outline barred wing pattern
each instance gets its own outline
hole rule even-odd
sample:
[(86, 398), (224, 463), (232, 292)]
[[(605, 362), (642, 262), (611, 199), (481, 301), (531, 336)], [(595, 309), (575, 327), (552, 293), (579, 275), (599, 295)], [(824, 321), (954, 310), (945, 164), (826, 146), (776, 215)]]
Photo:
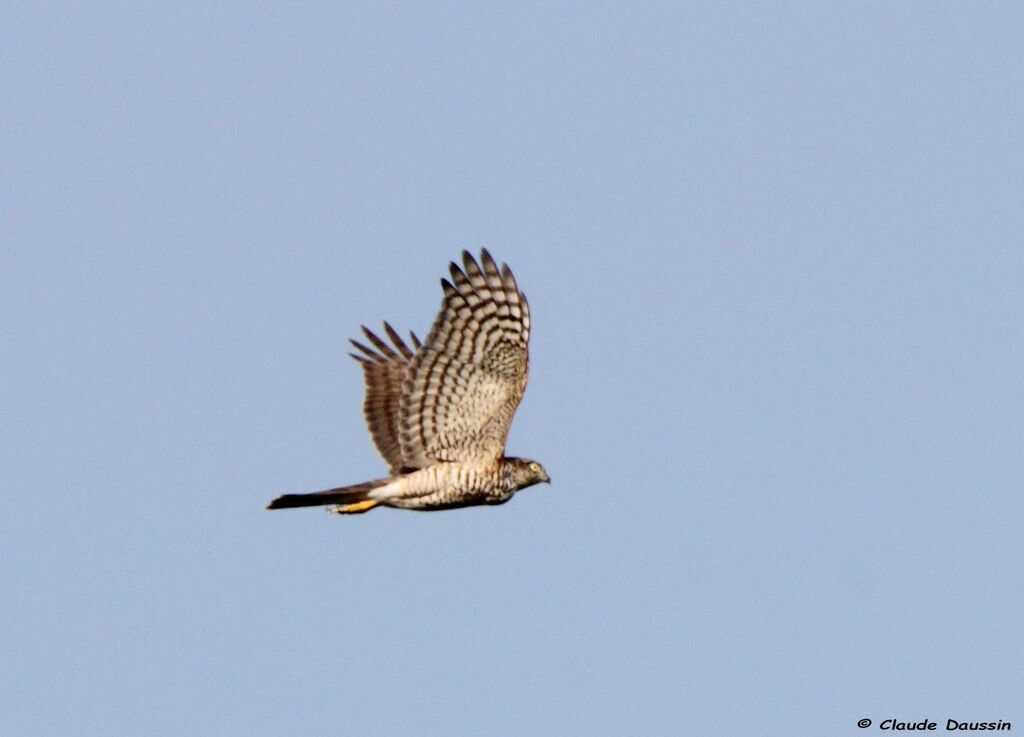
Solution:
[[(392, 476), (410, 468), (403, 460), (398, 431), (401, 389), (410, 363), (414, 356), (414, 350), (410, 349), (394, 329), (385, 321), (384, 329), (394, 348), (363, 325), (363, 333), (374, 348), (354, 340), (349, 341), (363, 354), (350, 353), (363, 366), (366, 391), (363, 407), (365, 418), (373, 441), (379, 452), (388, 464)], [(421, 344), (415, 333), (410, 332), (413, 349), (418, 350)]]
[(486, 250), (481, 251), (481, 267), (466, 250), (462, 253), (464, 270), (451, 263), (451, 282), (442, 278), (444, 294), (441, 310), (428, 336), (407, 367), (400, 394), (398, 436), (404, 466), (420, 468), (439, 461), (488, 461), (502, 457), (510, 423), (525, 389), (528, 371), (529, 305), (506, 264), (499, 268)]

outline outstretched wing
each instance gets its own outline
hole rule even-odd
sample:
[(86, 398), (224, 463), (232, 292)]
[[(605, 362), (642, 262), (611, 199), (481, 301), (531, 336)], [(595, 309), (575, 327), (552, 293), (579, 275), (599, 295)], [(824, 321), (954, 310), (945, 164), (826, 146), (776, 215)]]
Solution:
[(502, 457), (509, 426), (526, 386), (528, 370), (529, 306), (507, 265), (498, 268), (488, 251), (481, 251), (482, 269), (468, 252), (463, 252), (464, 271), (452, 262), (450, 268), (452, 281), (442, 280), (444, 295), (441, 309), (426, 340), (409, 364), (401, 391), (399, 435), (403, 464), (417, 468), (439, 461), (481, 461)]
[[(394, 348), (363, 325), (362, 331), (374, 348), (369, 347), (355, 340), (350, 341), (363, 355), (349, 354), (363, 366), (366, 388), (363, 409), (367, 424), (375, 446), (388, 464), (393, 476), (409, 466), (403, 460), (398, 434), (400, 394), (402, 385), (414, 353), (391, 326), (385, 321), (384, 328)], [(416, 334), (409, 332), (415, 349), (419, 349), (421, 344)]]

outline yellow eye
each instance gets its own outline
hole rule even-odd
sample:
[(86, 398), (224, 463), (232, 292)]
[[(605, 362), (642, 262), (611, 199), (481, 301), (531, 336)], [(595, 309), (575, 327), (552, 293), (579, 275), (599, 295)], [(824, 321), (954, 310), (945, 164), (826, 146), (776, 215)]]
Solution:
[(532, 462), (529, 467), (532, 472), (538, 472), (540, 471), (540, 467), (538, 463), (534, 462)]

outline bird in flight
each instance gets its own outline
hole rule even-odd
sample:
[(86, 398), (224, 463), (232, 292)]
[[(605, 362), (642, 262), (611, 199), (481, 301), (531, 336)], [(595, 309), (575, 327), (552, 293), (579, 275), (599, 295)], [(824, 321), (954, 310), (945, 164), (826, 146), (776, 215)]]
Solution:
[(508, 430), (527, 383), (530, 318), (528, 303), (506, 263), (498, 266), (485, 248), (478, 264), (467, 250), (462, 253), (463, 267), (450, 263), (451, 280), (441, 279), (444, 296), (439, 313), (424, 343), (411, 333), (411, 348), (386, 321), (383, 326), (391, 345), (364, 326), (362, 330), (370, 345), (351, 340), (358, 352), (351, 354), (363, 367), (366, 389), (363, 410), (373, 442), (389, 467), (389, 476), (363, 483), (306, 494), (285, 494), (268, 503), (267, 509), (333, 505), (328, 511), (339, 514), (361, 513), (378, 506), (427, 511), (506, 502), (520, 489), (551, 480), (542, 465), (536, 461), (503, 455)]

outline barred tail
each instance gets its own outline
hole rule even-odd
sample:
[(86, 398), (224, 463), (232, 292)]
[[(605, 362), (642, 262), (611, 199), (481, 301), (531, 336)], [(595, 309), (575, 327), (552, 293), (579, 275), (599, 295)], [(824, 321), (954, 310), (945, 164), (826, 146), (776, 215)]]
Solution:
[(358, 511), (364, 511), (376, 505), (376, 501), (369, 497), (369, 492), (387, 484), (389, 480), (385, 478), (354, 485), (305, 494), (289, 494), (283, 495), (273, 500), (267, 505), (266, 509), (275, 509), (314, 506), (337, 504), (338, 505), (358, 505)]

